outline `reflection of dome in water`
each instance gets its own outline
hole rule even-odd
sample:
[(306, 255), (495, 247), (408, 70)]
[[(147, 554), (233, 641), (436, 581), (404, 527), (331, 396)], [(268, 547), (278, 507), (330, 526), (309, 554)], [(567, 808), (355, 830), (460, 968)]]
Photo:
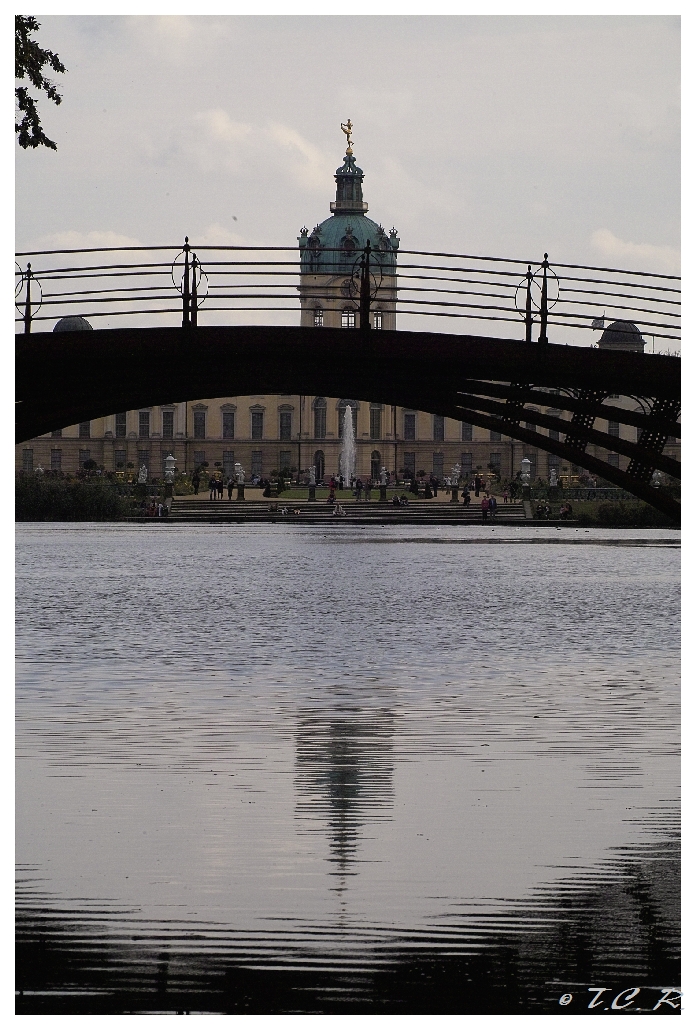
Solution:
[(92, 330), (93, 328), (87, 320), (81, 316), (72, 315), (65, 316), (58, 321), (54, 327), (53, 332), (65, 332), (85, 330)]
[(603, 349), (627, 350), (643, 352), (645, 343), (638, 328), (634, 323), (626, 321), (615, 321), (605, 328), (598, 342), (598, 348)]

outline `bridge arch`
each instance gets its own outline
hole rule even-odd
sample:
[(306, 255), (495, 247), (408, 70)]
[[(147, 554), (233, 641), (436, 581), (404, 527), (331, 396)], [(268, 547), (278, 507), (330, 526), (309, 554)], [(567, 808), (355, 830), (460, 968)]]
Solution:
[[(309, 327), (221, 326), (217, 327), (112, 329), (77, 332), (27, 334), (17, 338), (17, 442), (52, 430), (121, 411), (167, 403), (192, 397), (288, 393), (357, 398), (442, 415), (497, 431), (593, 471), (678, 519), (679, 505), (646, 482), (645, 469), (657, 468), (679, 476), (679, 464), (663, 455), (654, 440), (675, 427), (680, 391), (680, 360), (674, 357), (597, 350), (591, 348), (532, 344), (496, 338), (386, 330), (365, 332)], [(576, 394), (575, 409), (589, 417), (573, 425), (574, 439), (604, 437), (592, 428), (592, 412), (602, 407), (598, 398), (619, 394), (649, 398), (651, 414), (643, 416), (646, 444), (611, 439), (616, 449), (634, 458), (641, 475), (631, 475), (586, 453), (576, 444), (550, 438), (521, 424), (525, 409), (519, 397), (534, 390), (562, 389)], [(535, 425), (551, 427), (553, 416), (534, 413)], [(624, 419), (638, 425), (636, 413), (624, 412)]]

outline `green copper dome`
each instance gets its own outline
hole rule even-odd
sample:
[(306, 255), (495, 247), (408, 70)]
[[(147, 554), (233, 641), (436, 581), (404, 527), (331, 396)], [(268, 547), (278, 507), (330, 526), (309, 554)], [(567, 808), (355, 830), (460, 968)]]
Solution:
[(342, 166), (336, 170), (336, 199), (330, 206), (333, 215), (314, 228), (311, 233), (304, 227), (298, 240), (301, 254), (301, 272), (311, 274), (350, 274), (363, 249), (369, 240), (374, 257), (382, 266), (385, 272), (394, 273), (396, 268), (396, 255), (399, 245), (396, 229), (392, 229), (388, 235), (382, 227), (366, 216), (368, 205), (363, 201), (362, 194), (363, 171), (356, 164), (352, 152), (349, 147)]

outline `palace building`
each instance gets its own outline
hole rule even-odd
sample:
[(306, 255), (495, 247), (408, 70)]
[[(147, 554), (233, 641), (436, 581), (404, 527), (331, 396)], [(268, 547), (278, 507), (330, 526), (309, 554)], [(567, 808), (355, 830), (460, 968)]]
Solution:
[[(439, 415), (352, 398), (288, 395), (256, 395), (186, 400), (151, 408), (121, 412), (60, 429), (17, 446), (16, 467), (29, 472), (38, 466), (73, 473), (92, 460), (106, 471), (124, 471), (146, 465), (152, 477), (162, 477), (166, 455), (173, 453), (180, 471), (191, 472), (204, 463), (232, 475), (236, 461), (242, 463), (248, 478), (290, 470), (294, 476), (314, 465), (318, 481), (338, 472), (344, 408), (351, 406), (356, 440), (356, 475), (377, 479), (382, 466), (402, 479), (406, 473), (434, 475), (441, 480), (459, 463), (463, 475), (494, 469), (504, 479), (516, 473), (524, 456), (531, 460), (533, 477), (547, 477), (552, 466), (559, 470), (565, 463), (559, 458), (497, 433)], [(299, 303), (301, 326), (359, 327), (359, 261), (368, 240), (371, 248), (371, 316), (375, 330), (396, 328), (398, 234), (367, 217), (368, 205), (363, 199), (363, 171), (356, 164), (347, 123), (348, 146), (342, 166), (335, 172), (336, 192), (330, 216), (310, 231), (303, 227), (298, 238), (300, 257)], [(633, 323), (616, 323), (606, 328), (598, 346), (643, 351), (643, 339)], [(595, 428), (636, 442), (637, 432), (634, 428), (597, 419)], [(589, 443), (586, 451), (625, 469), (629, 459)], [(69, 316), (57, 322), (54, 331), (92, 328), (80, 316)], [(678, 458), (679, 443), (669, 440), (665, 452)], [(618, 403), (640, 410), (636, 400), (624, 398)], [(544, 408), (549, 414), (560, 415), (560, 411)]]

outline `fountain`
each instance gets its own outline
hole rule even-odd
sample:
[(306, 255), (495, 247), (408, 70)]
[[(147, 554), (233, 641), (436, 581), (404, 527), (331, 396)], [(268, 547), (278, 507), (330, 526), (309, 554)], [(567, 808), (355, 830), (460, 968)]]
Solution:
[(344, 411), (343, 422), (343, 433), (340, 460), (339, 474), (342, 475), (345, 483), (349, 485), (355, 472), (355, 460), (356, 454), (355, 439), (351, 406), (347, 405)]

